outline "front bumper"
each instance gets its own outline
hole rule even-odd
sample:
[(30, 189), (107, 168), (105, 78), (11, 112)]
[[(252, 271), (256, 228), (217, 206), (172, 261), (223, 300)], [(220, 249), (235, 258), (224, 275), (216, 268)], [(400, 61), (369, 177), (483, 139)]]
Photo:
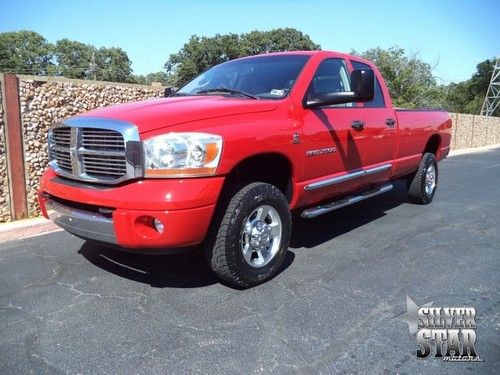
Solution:
[[(223, 177), (188, 179), (176, 179), (140, 180), (117, 186), (104, 186), (88, 185), (67, 180), (57, 176), (50, 168), (42, 178), (39, 194), (39, 202), (43, 215), (67, 231), (80, 237), (130, 248), (174, 248), (194, 245), (202, 242), (209, 227), (224, 180)], [(160, 233), (154, 226), (154, 219), (159, 220), (165, 229)]]

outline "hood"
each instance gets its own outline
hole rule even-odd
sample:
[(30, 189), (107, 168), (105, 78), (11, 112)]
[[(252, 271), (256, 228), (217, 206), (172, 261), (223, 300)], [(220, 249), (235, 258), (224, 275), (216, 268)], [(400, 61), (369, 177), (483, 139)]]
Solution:
[(193, 96), (189, 97), (176, 97), (150, 100), (119, 105), (94, 110), (78, 116), (88, 117), (86, 116), (110, 118), (129, 122), (138, 126), (140, 134), (161, 128), (197, 121), (219, 117), (251, 113), (270, 111), (274, 109), (279, 105), (278, 101), (270, 100), (250, 100), (238, 98), (231, 98), (219, 96)]

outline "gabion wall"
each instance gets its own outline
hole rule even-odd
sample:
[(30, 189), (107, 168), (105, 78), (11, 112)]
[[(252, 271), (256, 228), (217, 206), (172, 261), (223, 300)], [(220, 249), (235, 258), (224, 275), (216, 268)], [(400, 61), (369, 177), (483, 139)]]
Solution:
[[(36, 199), (36, 193), (39, 187), (39, 180), (48, 163), (47, 146), (47, 132), (49, 127), (56, 122), (67, 117), (99, 107), (154, 98), (162, 96), (162, 89), (158, 87), (124, 84), (61, 79), (50, 79), (38, 77), (19, 76), (19, 90), (24, 143), (24, 149), (28, 211), (30, 217), (40, 216), (40, 212)], [(451, 115), (453, 121), (452, 140), (452, 149), (468, 148), (491, 144), (500, 143), (500, 118), (457, 114)], [(11, 210), (6, 156), (5, 109), (3, 104), (0, 89), (0, 222), (11, 221)]]
[(85, 83), (69, 80), (57, 81), (53, 80), (41, 81), (20, 77), (19, 89), (25, 156), (26, 185), (29, 217), (39, 216), (40, 212), (36, 198), (36, 193), (39, 187), (39, 181), (48, 163), (47, 134), (49, 127), (56, 122), (70, 116), (96, 108), (122, 103), (144, 100), (162, 96), (161, 88), (135, 85), (129, 85), (94, 83)]

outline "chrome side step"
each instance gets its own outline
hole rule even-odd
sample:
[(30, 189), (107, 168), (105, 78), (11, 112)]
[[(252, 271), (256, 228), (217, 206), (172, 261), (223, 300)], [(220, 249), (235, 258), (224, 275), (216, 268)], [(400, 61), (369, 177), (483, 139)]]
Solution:
[(393, 188), (393, 184), (388, 184), (382, 186), (375, 189), (370, 190), (358, 195), (355, 195), (345, 198), (326, 204), (304, 210), (301, 215), (304, 218), (308, 219), (313, 218), (326, 213), (364, 200), (386, 192)]

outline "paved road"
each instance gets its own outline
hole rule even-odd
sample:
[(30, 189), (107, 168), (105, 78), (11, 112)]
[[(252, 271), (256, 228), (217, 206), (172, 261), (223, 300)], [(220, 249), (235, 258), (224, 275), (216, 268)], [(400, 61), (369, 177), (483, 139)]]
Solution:
[[(483, 153), (455, 156), (441, 163), (440, 187), (431, 206), (417, 206), (406, 203), (402, 186), (382, 196), (310, 221), (296, 220), (292, 242), (284, 271), (267, 284), (245, 291), (234, 290), (218, 283), (207, 269), (202, 257), (197, 254), (169, 256), (138, 256), (95, 247), (62, 232), (0, 245), (0, 373), (7, 373), (169, 373), (367, 373), (428, 373), (432, 371), (447, 373), (479, 372), (494, 373), (500, 366), (500, 297), (500, 239), (499, 222), (500, 149)], [(417, 361), (415, 337), (409, 334), (408, 325), (393, 317), (406, 311), (406, 294), (419, 304), (434, 301), (434, 306), (471, 306), (477, 309), (477, 350), (484, 363), (445, 363), (433, 357)]]

